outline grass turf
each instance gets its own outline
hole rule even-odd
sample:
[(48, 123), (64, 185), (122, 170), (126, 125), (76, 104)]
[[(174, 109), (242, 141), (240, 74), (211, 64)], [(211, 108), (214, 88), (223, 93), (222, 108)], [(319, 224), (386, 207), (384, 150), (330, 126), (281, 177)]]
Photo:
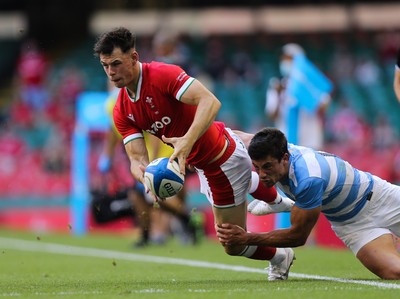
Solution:
[[(5, 230), (0, 230), (0, 237), (26, 240), (30, 241), (17, 250), (7, 245), (8, 239), (0, 239), (0, 298), (94, 298), (98, 299), (129, 298), (222, 298), (239, 299), (254, 298), (344, 298), (348, 299), (357, 298), (398, 298), (400, 291), (400, 282), (382, 281), (366, 270), (348, 250), (331, 250), (312, 247), (296, 248), (297, 259), (291, 270), (293, 274), (288, 281), (266, 282), (266, 274), (260, 272), (268, 263), (236, 257), (227, 256), (218, 243), (212, 240), (203, 240), (197, 247), (183, 246), (174, 240), (163, 246), (154, 246), (139, 250), (130, 249), (130, 239), (124, 236), (96, 235), (88, 235), (84, 237), (76, 237), (65, 234), (43, 234)], [(195, 267), (184, 263), (179, 265), (157, 262), (157, 257), (202, 261), (206, 262), (247, 267), (246, 269), (255, 269), (255, 273), (205, 267)], [(77, 247), (109, 250), (110, 255), (104, 257), (73, 255), (73, 249)], [(65, 245), (66, 252), (61, 254), (45, 252), (39, 248), (35, 253), (29, 248), (36, 245), (43, 246), (49, 243)], [(321, 280), (307, 276), (303, 277), (297, 274), (324, 276), (346, 279), (342, 282)], [(134, 260), (125, 259), (123, 254), (139, 254)], [(358, 284), (347, 280), (363, 280), (368, 284)], [(383, 283), (384, 287), (374, 286), (373, 283)], [(146, 260), (150, 256), (152, 260)]]

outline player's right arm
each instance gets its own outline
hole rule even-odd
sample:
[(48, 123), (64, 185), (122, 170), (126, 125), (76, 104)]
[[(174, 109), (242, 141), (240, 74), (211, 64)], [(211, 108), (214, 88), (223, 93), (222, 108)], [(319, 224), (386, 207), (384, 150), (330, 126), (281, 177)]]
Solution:
[(130, 162), (130, 171), (134, 178), (144, 184), (144, 172), (146, 167), (149, 163), (148, 153), (144, 139), (145, 138), (137, 138), (125, 144), (125, 149)]
[(167, 138), (163, 135), (163, 142), (172, 144), (174, 148), (174, 151), (170, 158), (170, 160), (178, 159), (181, 173), (185, 174), (185, 168), (186, 160), (190, 153), (194, 144), (204, 133), (208, 129), (215, 119), (221, 106), (220, 101), (201, 83), (196, 79), (187, 89), (179, 100), (185, 104), (197, 106), (197, 109), (192, 123), (185, 135), (181, 137)]
[(294, 206), (291, 212), (290, 223), (291, 221), (291, 227), (262, 233), (247, 232), (239, 226), (228, 223), (224, 223), (220, 225), (216, 225), (217, 236), (222, 244), (231, 245), (253, 245), (262, 246), (285, 247), (296, 247), (304, 245), (319, 217), (321, 211), (321, 207), (317, 207), (309, 210), (302, 209)]
[(119, 97), (113, 109), (113, 118), (115, 126), (122, 138), (124, 144), (125, 150), (129, 160), (130, 164), (130, 171), (135, 180), (144, 183), (144, 172), (146, 167), (149, 163), (149, 159), (148, 152), (144, 138), (142, 130), (138, 127), (137, 127), (132, 123), (130, 118), (125, 116), (129, 113), (125, 111), (120, 99)]

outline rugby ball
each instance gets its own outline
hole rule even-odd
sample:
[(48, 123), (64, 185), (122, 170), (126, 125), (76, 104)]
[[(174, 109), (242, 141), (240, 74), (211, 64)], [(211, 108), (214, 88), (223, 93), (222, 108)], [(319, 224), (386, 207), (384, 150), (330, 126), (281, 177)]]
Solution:
[(160, 198), (167, 198), (175, 195), (183, 188), (184, 180), (184, 175), (180, 173), (179, 168), (179, 164), (175, 161), (169, 162), (169, 158), (158, 158), (149, 163), (145, 170), (144, 177), (144, 181), (146, 185), (151, 191), (155, 195)]

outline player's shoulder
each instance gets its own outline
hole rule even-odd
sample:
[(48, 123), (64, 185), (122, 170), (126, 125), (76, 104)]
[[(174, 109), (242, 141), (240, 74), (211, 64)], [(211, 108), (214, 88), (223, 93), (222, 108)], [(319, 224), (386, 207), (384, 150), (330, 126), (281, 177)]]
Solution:
[(167, 63), (159, 61), (152, 61), (149, 63), (143, 63), (143, 66), (148, 68), (151, 69), (167, 70), (172, 69), (181, 68), (179, 65)]
[(317, 152), (311, 148), (303, 146), (291, 144), (289, 144), (288, 149), (291, 155), (297, 159), (314, 159)]
[(174, 64), (170, 64), (162, 62), (152, 61), (153, 62), (144, 65), (143, 69), (153, 76), (158, 76), (162, 78), (164, 78), (169, 75), (174, 75), (172, 76), (178, 75), (186, 72), (179, 66)]
[(291, 172), (295, 175), (297, 180), (302, 180), (312, 176), (314, 176), (315, 172), (319, 173), (318, 172), (320, 168), (319, 162), (316, 156), (316, 152), (310, 148), (296, 145), (289, 145), (290, 159), (290, 164)]

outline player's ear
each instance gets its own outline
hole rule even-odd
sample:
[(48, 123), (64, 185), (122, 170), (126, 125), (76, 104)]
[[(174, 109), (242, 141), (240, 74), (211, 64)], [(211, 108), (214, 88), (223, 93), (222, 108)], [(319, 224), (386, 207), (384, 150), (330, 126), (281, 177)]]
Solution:
[(131, 54), (131, 58), (133, 62), (133, 64), (137, 64), (135, 63), (139, 60), (139, 56), (138, 52), (135, 51), (137, 50), (132, 50)]
[(290, 157), (288, 153), (284, 153), (284, 154), (282, 158), (283, 161), (288, 162), (289, 161), (289, 157)]

